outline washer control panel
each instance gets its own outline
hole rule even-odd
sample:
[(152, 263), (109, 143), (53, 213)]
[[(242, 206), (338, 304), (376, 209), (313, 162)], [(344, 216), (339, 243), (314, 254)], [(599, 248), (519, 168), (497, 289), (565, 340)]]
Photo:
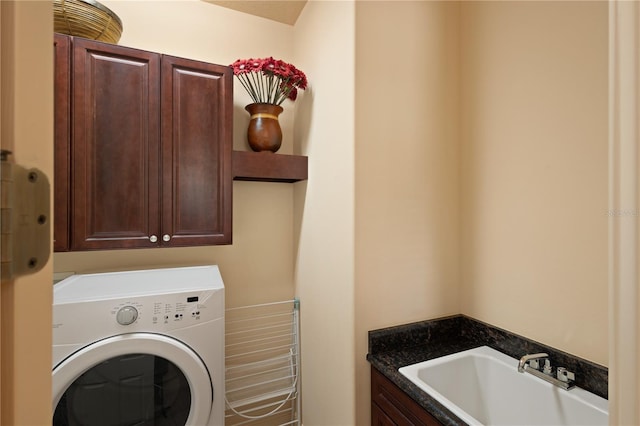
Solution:
[(168, 324), (171, 322), (180, 322), (186, 319), (190, 319), (198, 321), (201, 319), (201, 314), (200, 307), (198, 303), (200, 299), (198, 296), (191, 296), (182, 300), (164, 301), (157, 301), (153, 303), (153, 314), (151, 319), (153, 324), (160, 324), (158, 323)]
[(160, 330), (178, 328), (199, 323), (203, 320), (207, 320), (206, 316), (208, 304), (201, 303), (208, 297), (206, 292), (200, 293), (196, 293), (176, 295), (149, 296), (132, 299), (122, 299), (111, 305), (109, 311), (115, 322), (122, 326), (144, 326)]
[(96, 338), (117, 335), (122, 333), (149, 332), (166, 333), (175, 330), (184, 329), (201, 325), (224, 318), (224, 290), (197, 290), (193, 291), (170, 294), (129, 297), (117, 299), (88, 301), (74, 304), (73, 309), (65, 308), (65, 305), (53, 305), (53, 331), (58, 344), (74, 343), (89, 338)]

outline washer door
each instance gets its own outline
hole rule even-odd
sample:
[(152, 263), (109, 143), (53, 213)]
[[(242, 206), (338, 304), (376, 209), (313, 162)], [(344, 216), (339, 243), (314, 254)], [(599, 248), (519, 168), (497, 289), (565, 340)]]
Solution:
[(207, 424), (211, 412), (213, 397), (212, 382), (207, 369), (197, 354), (181, 342), (166, 336), (147, 333), (133, 333), (108, 338), (89, 345), (71, 355), (53, 369), (53, 425), (111, 425), (195, 425), (199, 426)]

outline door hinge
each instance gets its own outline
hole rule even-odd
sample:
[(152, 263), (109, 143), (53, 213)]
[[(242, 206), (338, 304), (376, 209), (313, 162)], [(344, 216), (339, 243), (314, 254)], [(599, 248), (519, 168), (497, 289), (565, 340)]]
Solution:
[(47, 263), (51, 250), (50, 186), (49, 180), (45, 173), (35, 168), (27, 169), (19, 165), (8, 161), (10, 151), (2, 150), (0, 154), (0, 172), (1, 176), (0, 199), (0, 275), (2, 280), (8, 280), (21, 276), (37, 272)]

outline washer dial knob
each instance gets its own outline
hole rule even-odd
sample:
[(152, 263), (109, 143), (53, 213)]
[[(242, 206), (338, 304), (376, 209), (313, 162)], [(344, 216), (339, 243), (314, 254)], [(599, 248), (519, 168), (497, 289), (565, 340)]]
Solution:
[(136, 321), (138, 316), (138, 312), (136, 308), (132, 306), (124, 306), (117, 312), (116, 317), (117, 322), (122, 325), (129, 325)]

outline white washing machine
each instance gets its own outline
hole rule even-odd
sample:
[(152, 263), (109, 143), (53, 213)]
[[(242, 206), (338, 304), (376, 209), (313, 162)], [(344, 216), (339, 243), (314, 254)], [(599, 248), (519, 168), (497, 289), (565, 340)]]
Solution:
[(75, 275), (54, 284), (53, 327), (53, 425), (148, 425), (163, 426), (167, 425), (220, 426), (224, 425), (224, 285), (217, 265), (95, 274)]

